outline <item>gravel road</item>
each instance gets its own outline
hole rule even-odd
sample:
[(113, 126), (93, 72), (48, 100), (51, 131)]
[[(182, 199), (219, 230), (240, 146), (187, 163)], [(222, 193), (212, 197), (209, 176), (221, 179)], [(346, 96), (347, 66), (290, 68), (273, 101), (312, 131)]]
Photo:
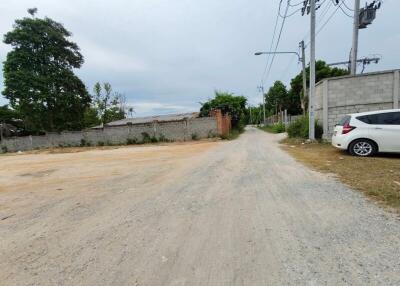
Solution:
[(383, 210), (329, 176), (312, 171), (298, 163), (277, 146), (279, 137), (249, 127), (239, 139), (227, 142), (200, 142), (159, 146), (129, 147), (73, 153), (52, 154), (44, 153), (0, 156), (0, 285), (165, 285), (169, 286), (198, 285), (400, 285), (400, 219)]

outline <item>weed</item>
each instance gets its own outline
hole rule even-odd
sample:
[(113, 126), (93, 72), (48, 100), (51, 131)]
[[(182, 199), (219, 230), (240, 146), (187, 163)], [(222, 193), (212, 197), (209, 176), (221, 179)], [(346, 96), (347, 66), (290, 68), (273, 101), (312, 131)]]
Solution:
[(126, 142), (127, 145), (132, 145), (137, 144), (137, 139), (135, 138), (128, 138)]
[(191, 134), (192, 141), (193, 140), (199, 140), (199, 138), (197, 134), (198, 133), (195, 133)]

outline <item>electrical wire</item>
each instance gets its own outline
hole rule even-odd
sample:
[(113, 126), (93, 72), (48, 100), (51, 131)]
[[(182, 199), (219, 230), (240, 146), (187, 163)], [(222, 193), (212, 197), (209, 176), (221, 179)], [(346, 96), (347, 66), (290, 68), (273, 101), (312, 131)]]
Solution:
[(289, 6), (294, 7), (301, 5), (305, 4), (304, 3), (304, 1), (300, 1), (302, 2), (299, 2), (295, 4), (293, 4), (289, 3)]
[[(333, 4), (332, 1), (329, 1), (325, 7), (325, 8), (321, 13), (321, 15), (317, 18), (317, 22), (316, 25), (319, 26), (319, 25), (324, 19), (326, 15), (327, 15), (331, 8)], [(304, 36), (302, 38), (303, 41), (306, 42), (308, 41), (306, 41), (310, 36), (310, 30), (308, 30)], [(305, 46), (306, 48), (309, 42), (309, 40), (308, 42)], [(321, 4), (321, 5), (325, 3), (325, 1)]]
[(344, 0), (342, 0), (344, 7), (348, 9), (349, 10), (354, 12), (354, 9), (352, 9), (348, 6), (347, 5)]
[(296, 10), (288, 15), (284, 16), (283, 17), (280, 13), (279, 16), (282, 18), (288, 18), (294, 15), (298, 12), (302, 10), (302, 8), (300, 8)]
[[(342, 8), (340, 4), (339, 7), (343, 13), (344, 14), (348, 17), (351, 18), (355, 18), (352, 16), (347, 14), (347, 13), (343, 8), (343, 6)], [(344, 1), (342, 1), (341, 4), (344, 4)]]
[[(269, 51), (270, 53), (272, 50), (276, 34), (276, 30), (278, 25), (279, 20), (279, 16), (281, 7), (283, 0), (280, 0), (278, 8), (278, 12), (276, 18), (274, 28), (273, 35), (270, 46)], [(261, 85), (262, 87), (264, 82), (263, 80), (265, 76), (268, 67), (269, 61), (269, 60), (271, 56), (272, 55), (268, 54), (267, 57), (266, 65), (265, 65), (263, 73), (261, 79)]]
[[(339, 9), (341, 5), (340, 3), (338, 6), (324, 23), (317, 31), (316, 34), (316, 37), (323, 29), (336, 13)], [(307, 44), (308, 45), (310, 42), (307, 43)]]
[[(287, 18), (283, 18), (280, 29), (278, 37), (272, 57), (268, 70), (266, 75), (266, 79), (268, 79), (276, 54), (276, 52), (278, 48), (281, 37), (283, 30), (286, 19)], [(289, 7), (289, 5), (287, 5), (285, 11), (285, 16), (287, 15)], [(288, 4), (290, 4), (290, 0), (288, 0)]]

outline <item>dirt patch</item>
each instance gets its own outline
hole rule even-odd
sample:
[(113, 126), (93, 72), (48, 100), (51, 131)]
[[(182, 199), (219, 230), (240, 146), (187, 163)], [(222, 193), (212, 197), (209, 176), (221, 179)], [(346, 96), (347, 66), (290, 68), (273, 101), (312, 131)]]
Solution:
[(370, 198), (383, 204), (395, 208), (400, 215), (400, 155), (396, 154), (383, 154), (367, 158), (363, 158), (351, 156), (345, 152), (336, 149), (329, 144), (321, 143), (306, 144), (301, 140), (288, 139), (283, 141), (283, 148), (301, 162), (320, 171), (334, 174), (343, 182), (355, 189), (361, 191)]

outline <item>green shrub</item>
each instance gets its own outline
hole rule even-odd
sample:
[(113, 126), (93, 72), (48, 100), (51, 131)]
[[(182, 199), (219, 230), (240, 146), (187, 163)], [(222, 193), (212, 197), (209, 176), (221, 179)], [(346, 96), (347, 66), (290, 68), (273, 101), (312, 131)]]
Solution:
[(280, 123), (273, 125), (272, 128), (273, 133), (282, 133), (286, 131), (285, 125), (283, 123)]
[(7, 153), (8, 151), (7, 147), (5, 146), (3, 146), (1, 147), (2, 153)]
[(213, 138), (217, 137), (215, 133), (214, 132), (210, 130), (208, 133), (207, 137), (209, 138)]
[(100, 146), (104, 146), (105, 145), (104, 142), (100, 141), (99, 141), (97, 145)]
[(147, 132), (143, 132), (141, 133), (143, 138), (142, 139), (142, 143), (149, 143), (153, 142), (151, 141), (151, 137)]
[(193, 133), (191, 136), (192, 140), (199, 140), (199, 138), (197, 134), (198, 133)]
[[(308, 116), (302, 116), (295, 121), (289, 125), (287, 130), (289, 138), (300, 138), (307, 139), (309, 136), (309, 130), (308, 132), (309, 126), (309, 120)], [(323, 130), (322, 126), (321, 126), (317, 120), (315, 122), (315, 137), (318, 139), (322, 138)]]
[(81, 139), (80, 146), (82, 147), (86, 146), (87, 143), (85, 139)]
[(132, 145), (137, 144), (137, 139), (135, 138), (128, 138), (126, 142), (127, 145)]

